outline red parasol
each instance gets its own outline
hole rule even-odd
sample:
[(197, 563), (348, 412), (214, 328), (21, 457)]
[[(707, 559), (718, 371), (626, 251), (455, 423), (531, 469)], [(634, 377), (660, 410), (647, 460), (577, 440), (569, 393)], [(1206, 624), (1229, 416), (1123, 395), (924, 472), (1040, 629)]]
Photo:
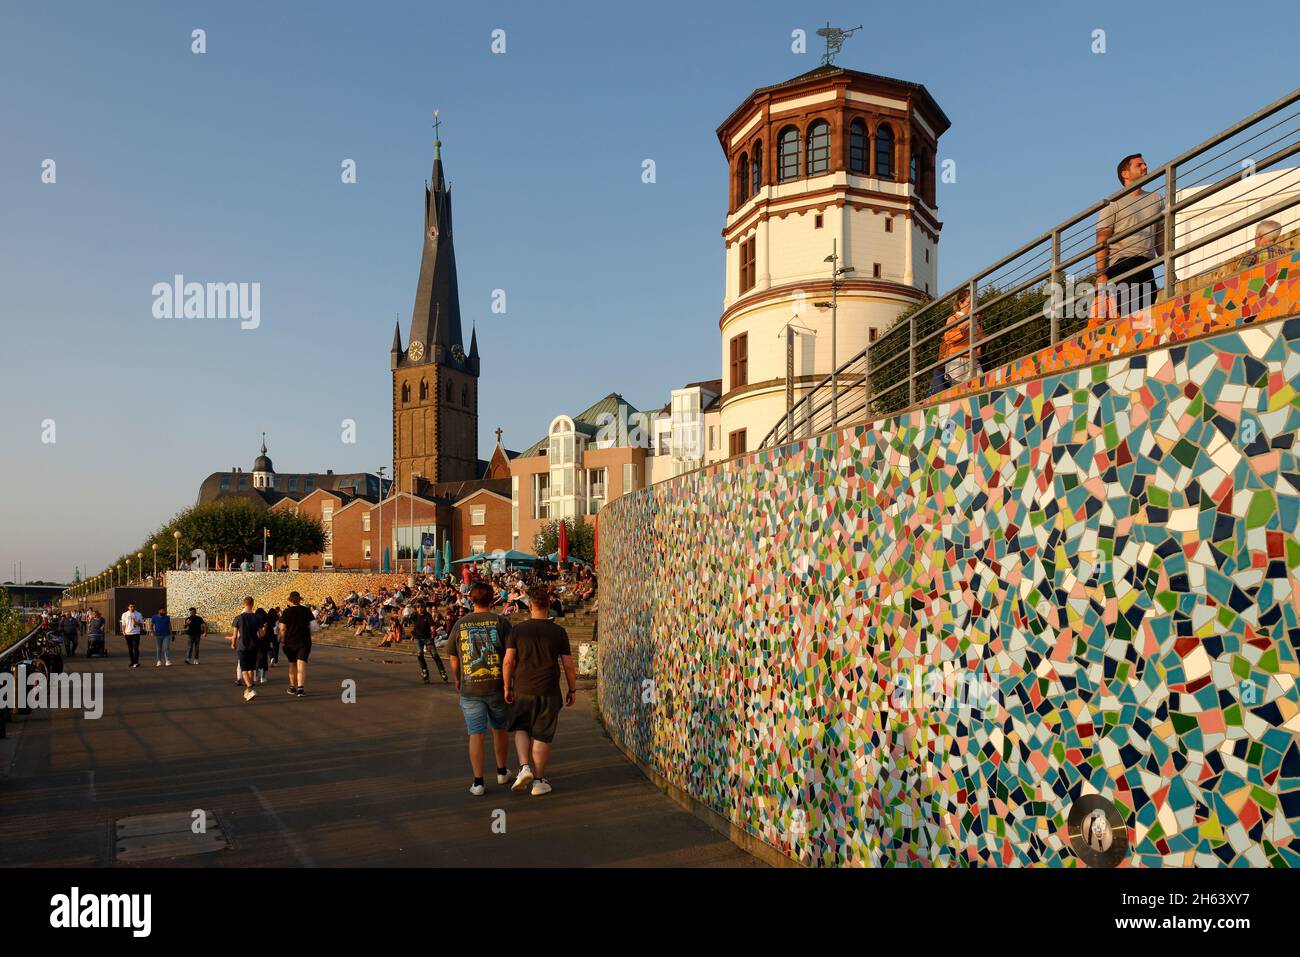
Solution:
[(562, 520), (558, 532), (558, 556), (559, 564), (563, 565), (568, 559), (568, 548), (567, 526)]

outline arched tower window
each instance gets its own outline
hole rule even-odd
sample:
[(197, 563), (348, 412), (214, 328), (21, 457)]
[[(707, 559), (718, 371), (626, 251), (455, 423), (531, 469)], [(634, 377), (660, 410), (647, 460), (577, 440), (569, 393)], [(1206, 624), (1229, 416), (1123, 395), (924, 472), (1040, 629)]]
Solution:
[(849, 171), (866, 175), (869, 171), (868, 137), (866, 123), (858, 117), (850, 123), (849, 148)]
[(453, 387), (451, 381), (448, 381), (446, 388), (446, 401), (450, 403), (453, 401)]
[(749, 159), (747, 154), (742, 153), (739, 159), (737, 174), (737, 206), (743, 204), (748, 199), (748, 190), (750, 174)]
[(893, 153), (894, 149), (894, 135), (891, 127), (887, 124), (882, 123), (877, 129), (875, 141), (875, 176), (884, 179), (892, 179), (894, 175)]
[(410, 399), (410, 387), (409, 383), (403, 383), (401, 389), (401, 402), (404, 404), (409, 403)]
[(779, 135), (778, 144), (778, 182), (784, 182), (798, 178), (799, 172), (799, 133), (796, 127), (791, 126), (783, 129)]
[(910, 157), (909, 170), (909, 181), (911, 185), (919, 191), (918, 157), (915, 150)]
[(762, 140), (760, 140), (755, 142), (752, 154), (751, 183), (751, 194), (756, 194), (763, 185), (762, 160), (763, 154)]
[(419, 388), (419, 397), (420, 401), (425, 401), (428, 397), (428, 385), (427, 380), (422, 379)]
[(829, 123), (824, 120), (816, 120), (809, 127), (807, 137), (807, 148), (806, 171), (809, 176), (828, 172), (830, 165), (830, 130)]
[(468, 390), (467, 386), (462, 386), (462, 395), (461, 393), (462, 406), (469, 408), (469, 403)]

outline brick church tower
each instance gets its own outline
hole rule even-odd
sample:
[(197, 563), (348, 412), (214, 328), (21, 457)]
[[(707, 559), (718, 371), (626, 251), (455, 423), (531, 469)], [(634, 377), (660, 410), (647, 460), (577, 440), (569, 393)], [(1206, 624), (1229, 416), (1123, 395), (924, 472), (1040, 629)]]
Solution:
[(468, 351), (464, 347), (458, 295), (450, 191), (444, 180), (440, 140), (436, 140), (431, 182), (425, 188), (424, 237), (419, 277), (407, 347), (402, 349), (399, 321), (391, 348), (393, 420), (393, 476), (396, 491), (411, 491), (414, 472), (426, 483), (477, 479), (477, 387), (479, 359), (476, 335), (472, 336)]

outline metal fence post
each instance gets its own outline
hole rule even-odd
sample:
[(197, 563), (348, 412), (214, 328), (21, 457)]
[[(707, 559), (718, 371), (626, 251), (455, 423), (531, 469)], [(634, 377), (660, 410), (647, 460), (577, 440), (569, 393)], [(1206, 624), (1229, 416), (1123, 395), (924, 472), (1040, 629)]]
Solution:
[[(1054, 346), (1060, 341), (1060, 312), (1059, 305), (1064, 302), (1064, 295), (1062, 287), (1059, 267), (1060, 259), (1060, 228), (1052, 231), (1052, 247), (1051, 252), (1052, 260), (1049, 296), (1052, 303), (1050, 321), (1050, 346)], [(1057, 290), (1062, 290), (1059, 299), (1056, 294)]]
[(909, 319), (909, 406), (915, 404), (916, 400), (916, 316), (915, 312)]
[(1165, 291), (1167, 296), (1173, 296), (1177, 281), (1174, 259), (1175, 237), (1174, 233), (1175, 223), (1174, 206), (1176, 202), (1176, 175), (1173, 163), (1166, 168), (1165, 187), (1166, 193), (1164, 215), (1164, 267)]
[(869, 344), (865, 351), (864, 356), (865, 365), (864, 372), (864, 395), (865, 421), (870, 422), (872, 415), (872, 402), (873, 400), (871, 378), (871, 361), (870, 357), (871, 349)]
[(966, 381), (973, 381), (976, 376), (975, 370), (976, 356), (977, 332), (976, 305), (977, 281), (974, 277), (969, 281), (968, 288), (969, 301), (968, 308), (968, 344), (967, 357), (968, 361)]

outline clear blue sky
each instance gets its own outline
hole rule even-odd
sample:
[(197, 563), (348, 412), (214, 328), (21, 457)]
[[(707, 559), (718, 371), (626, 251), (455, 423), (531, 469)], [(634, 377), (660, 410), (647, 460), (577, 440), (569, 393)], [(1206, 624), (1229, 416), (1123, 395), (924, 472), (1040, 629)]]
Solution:
[[(718, 375), (726, 171), (714, 130), (751, 90), (817, 66), (816, 26), (865, 24), (840, 56), (842, 65), (924, 83), (953, 121), (939, 154), (957, 161), (957, 183), (939, 186), (941, 280), (948, 287), (1112, 188), (1117, 157), (1140, 149), (1154, 165), (1278, 97), (1294, 86), (1294, 6), (1277, 3), (1090, 4), (799, 5), (735, 0), (720, 4), (354, 3), (9, 3), (0, 10), (0, 302), (0, 449), (0, 581), (20, 559), (26, 579), (67, 579), (76, 564), (96, 570), (195, 498), (200, 480), (214, 470), (251, 464), (263, 429), (279, 470), (374, 470), (391, 459), (388, 353), (395, 316), (408, 327), (422, 240), (422, 188), (431, 163), (431, 109), (442, 110), (445, 166), (453, 191), (464, 325), (476, 319), (482, 356), (479, 447), (486, 455), (498, 424), (514, 449), (533, 443), (557, 412), (578, 410), (612, 390), (652, 409), (678, 384)], [(232, 321), (153, 319), (151, 287), (178, 272), (193, 280), (262, 283), (261, 328), (244, 332)], [(791, 30), (809, 31), (809, 53), (791, 53)], [(492, 289), (506, 289), (508, 314), (490, 312)], [(192, 29), (207, 30), (207, 54), (191, 54)], [(642, 159), (657, 161), (657, 184), (640, 182)], [(340, 442), (342, 419), (357, 421), (357, 444)], [(358, 184), (340, 183), (341, 162), (357, 162)], [(57, 161), (57, 184), (40, 183), (44, 159)], [(1090, 52), (1092, 30), (1106, 30), (1107, 53)], [(490, 52), (493, 29), (506, 30), (506, 54)], [(41, 443), (45, 419), (55, 420), (56, 443)]]

